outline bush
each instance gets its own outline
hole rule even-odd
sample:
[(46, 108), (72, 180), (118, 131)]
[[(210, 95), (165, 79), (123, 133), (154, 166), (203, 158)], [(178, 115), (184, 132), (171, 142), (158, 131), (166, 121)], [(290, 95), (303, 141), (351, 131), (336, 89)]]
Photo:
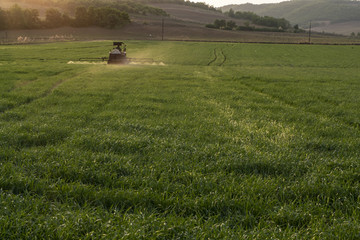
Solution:
[(236, 28), (237, 26), (237, 24), (233, 21), (228, 21), (226, 24), (226, 28), (227, 28), (231, 30)]
[(206, 28), (211, 28), (216, 29), (215, 25), (213, 24), (208, 24), (204, 26), (208, 27)]
[(214, 24), (215, 28), (222, 29), (226, 27), (226, 20), (224, 20), (216, 19), (214, 22)]

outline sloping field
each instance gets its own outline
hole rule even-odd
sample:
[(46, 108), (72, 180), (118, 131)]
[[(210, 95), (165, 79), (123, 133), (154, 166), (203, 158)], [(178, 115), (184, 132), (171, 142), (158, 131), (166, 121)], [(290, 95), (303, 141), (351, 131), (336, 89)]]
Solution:
[(79, 57), (101, 57), (111, 47), (111, 42), (85, 42), (11, 46), (0, 46), (0, 235), (0, 239), (268, 239), (358, 239), (360, 230), (360, 162), (360, 81), (359, 46), (270, 45), (254, 44), (157, 42), (129, 41), (127, 45), (129, 57), (151, 57), (158, 62), (153, 65), (108, 66), (102, 63), (78, 62)]
[(320, 32), (339, 33), (337, 34), (349, 35), (353, 32), (356, 34), (360, 33), (360, 21), (347, 21), (349, 22), (335, 23), (330, 23), (320, 24), (320, 25), (313, 28), (314, 31)]
[(316, 25), (320, 22), (328, 22), (327, 26), (320, 26), (315, 29), (320, 32), (324, 31), (329, 33), (344, 34), (348, 35), (352, 32), (358, 33), (359, 29), (359, 19), (360, 21), (359, 14), (360, 6), (359, 1), (352, 1), (346, 0), (338, 1), (316, 0), (297, 0), (295, 1), (284, 1), (279, 3), (261, 4), (258, 5), (249, 3), (245, 4), (225, 6), (221, 8), (223, 12), (229, 11), (231, 8), (236, 11), (248, 11), (253, 12), (262, 16), (270, 16), (288, 19), (293, 25), (298, 24), (303, 28), (307, 29), (309, 25), (309, 21)]
[[(23, 30), (0, 31), (0, 44), (19, 43), (35, 43), (44, 42), (84, 40), (116, 40), (120, 39), (143, 40), (162, 40), (161, 18), (151, 18), (138, 18), (132, 23), (123, 28), (119, 29), (87, 28), (72, 28), (68, 27), (53, 29)], [(165, 23), (164, 40), (171, 40), (220, 41), (251, 42), (286, 43), (308, 43), (308, 33), (280, 33), (258, 32), (236, 31), (228, 31), (206, 28), (195, 23), (187, 23), (172, 19), (165, 19)], [(360, 44), (360, 38), (354, 38), (330, 35), (312, 34), (311, 42), (317, 44)]]
[(188, 22), (201, 23), (203, 26), (207, 24), (212, 23), (217, 19), (223, 19), (228, 20), (226, 21), (232, 20), (236, 22), (240, 25), (243, 25), (245, 21), (243, 20), (239, 20), (231, 18), (227, 16), (220, 12), (211, 11), (193, 7), (176, 4), (162, 3), (154, 3), (150, 5), (164, 10), (170, 15), (170, 16), (176, 19)]
[[(197, 8), (175, 4), (151, 4), (153, 7), (160, 8), (166, 11), (170, 15), (166, 17), (150, 15), (145, 15), (131, 14), (131, 23), (121, 28), (109, 29), (95, 27), (83, 28), (78, 28), (66, 27), (49, 29), (15, 30), (4, 30), (0, 31), (0, 44), (19, 43), (31, 43), (60, 41), (109, 40), (125, 39), (138, 40), (161, 40), (163, 36), (165, 40), (191, 40), (214, 41), (258, 42), (283, 43), (303, 43), (308, 42), (308, 33), (285, 33), (238, 31), (227, 31), (223, 30), (206, 28), (205, 25), (213, 22), (217, 19), (233, 20), (240, 26), (245, 24), (243, 20), (232, 19), (219, 12), (205, 10)], [(347, 37), (312, 33), (312, 43), (359, 43), (360, 39)], [(24, 2), (20, 2), (20, 6), (24, 8), (34, 8), (39, 9), (42, 17), (44, 12), (48, 7), (41, 5), (34, 5), (30, 6)], [(14, 2), (5, 1), (0, 3), (0, 7), (9, 8)], [(162, 34), (162, 22), (164, 19), (164, 37)], [(347, 32), (353, 28), (347, 28)], [(323, 29), (316, 29), (321, 32)]]

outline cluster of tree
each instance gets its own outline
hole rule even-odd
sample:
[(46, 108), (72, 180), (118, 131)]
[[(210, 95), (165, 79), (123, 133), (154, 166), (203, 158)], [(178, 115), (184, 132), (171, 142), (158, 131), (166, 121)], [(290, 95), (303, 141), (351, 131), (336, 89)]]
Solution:
[[(70, 14), (75, 14), (75, 9), (78, 7), (93, 7), (97, 8), (106, 7), (114, 8), (128, 13), (141, 14), (148, 14), (161, 15), (166, 16), (167, 14), (164, 10), (146, 5), (147, 0), (132, 0), (134, 1), (126, 0), (11, 0), (18, 3), (23, 2), (29, 4), (39, 5), (45, 7), (61, 9), (61, 10), (69, 13)], [(152, 2), (151, 0), (147, 2)]]
[(110, 0), (64, 0), (58, 3), (60, 8), (64, 9), (69, 12), (73, 13), (73, 10), (79, 7), (90, 6), (97, 8), (113, 8), (124, 12), (136, 14), (140, 14), (144, 15), (149, 14), (164, 16), (168, 15), (164, 10), (146, 5), (138, 2), (132, 1)]
[(284, 29), (278, 28), (255, 28), (254, 26), (250, 26), (250, 23), (246, 21), (244, 26), (238, 26), (235, 22), (231, 20), (229, 21), (218, 19), (216, 19), (213, 24), (207, 24), (206, 27), (210, 28), (226, 30), (230, 30), (247, 31), (259, 31), (278, 32), (284, 32)]
[(0, 29), (30, 29), (37, 28), (41, 27), (41, 21), (39, 18), (39, 11), (35, 9), (23, 9), (18, 6), (19, 5), (14, 5), (8, 10), (4, 10), (0, 8)]
[(36, 4), (44, 6), (48, 6), (52, 5), (59, 0), (12, 0), (12, 2), (17, 3), (23, 3), (32, 4)]
[(97, 8), (91, 7), (87, 9), (84, 7), (78, 7), (75, 14), (75, 19), (77, 19), (78, 26), (82, 27), (83, 26), (96, 26), (112, 28), (116, 26), (121, 26), (126, 24), (130, 22), (130, 18), (128, 13), (119, 10), (114, 8), (106, 7)]
[(184, 5), (185, 5), (189, 6), (203, 9), (208, 10), (221, 12), (221, 10), (219, 10), (212, 6), (206, 4), (202, 2), (193, 2), (186, 0), (188, 1), (184, 1)]
[(234, 30), (237, 26), (235, 22), (233, 21), (228, 21), (221, 19), (216, 19), (213, 24), (207, 24), (206, 27), (211, 28), (227, 30)]
[(10, 9), (5, 11), (0, 8), (0, 29), (25, 29), (48, 28), (53, 28), (65, 26), (82, 27), (96, 26), (109, 28), (113, 28), (117, 26), (122, 26), (130, 21), (129, 15), (125, 12), (120, 11), (117, 9), (106, 7), (97, 8), (93, 7), (86, 8), (84, 7), (77, 7), (75, 11), (75, 17), (71, 18), (68, 14), (63, 13), (54, 8), (46, 9), (45, 20), (41, 20), (39, 17), (39, 11), (35, 9), (23, 9), (17, 5), (13, 5)]
[(355, 38), (360, 38), (360, 32), (358, 32), (356, 36), (355, 32), (353, 32), (349, 35), (354, 38), (357, 37)]
[(227, 15), (232, 18), (247, 20), (252, 22), (252, 23), (257, 25), (269, 27), (281, 29), (285, 30), (291, 28), (291, 25), (289, 21), (283, 18), (276, 18), (268, 16), (264, 16), (264, 17), (258, 15), (252, 12), (239, 12), (241, 11), (236, 12), (235, 13), (233, 9), (230, 9), (229, 12), (226, 12)]
[(221, 11), (212, 6), (210, 6), (202, 2), (197, 2), (197, 3), (187, 0), (128, 0), (12, 0), (18, 2), (23, 2), (60, 9), (67, 12), (71, 14), (75, 14), (74, 10), (79, 7), (90, 7), (101, 8), (103, 7), (112, 8), (129, 13), (138, 14), (144, 14), (142, 15), (150, 14), (162, 16), (167, 16), (168, 14), (163, 10), (159, 8), (148, 6), (147, 3), (171, 3), (199, 8), (207, 10), (216, 11), (222, 12)]
[(137, 0), (144, 3), (152, 2), (150, 3), (172, 3), (176, 4), (189, 6), (203, 9), (208, 10), (221, 12), (221, 10), (217, 9), (214, 7), (202, 2), (193, 2), (188, 0), (184, 1), (186, 0)]

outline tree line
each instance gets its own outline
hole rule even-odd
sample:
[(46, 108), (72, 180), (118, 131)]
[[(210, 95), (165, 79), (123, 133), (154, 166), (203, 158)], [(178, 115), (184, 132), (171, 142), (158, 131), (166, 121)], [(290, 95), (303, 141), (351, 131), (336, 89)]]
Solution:
[(39, 11), (36, 9), (24, 9), (16, 4), (7, 10), (0, 9), (0, 30), (13, 29), (27, 29), (50, 28), (54, 28), (66, 26), (79, 27), (85, 27), (96, 26), (108, 28), (113, 28), (117, 26), (122, 26), (130, 22), (130, 17), (127, 13), (114, 8), (106, 7), (99, 7), (101, 8), (91, 7), (87, 8), (83, 7), (76, 7), (74, 17), (71, 17), (67, 14), (55, 8), (50, 8), (46, 10), (45, 19), (41, 20), (39, 16)]
[[(214, 7), (202, 2), (195, 2), (187, 0), (17, 0), (15, 1), (37, 4), (44, 6), (56, 6), (71, 7), (75, 5), (80, 6), (78, 5), (84, 6), (84, 4), (93, 6), (97, 5), (112, 4), (124, 5), (129, 7), (137, 12), (141, 8), (145, 8), (149, 13), (155, 11), (159, 11), (159, 9), (153, 8), (148, 6), (144, 6), (144, 4), (151, 3), (171, 3), (190, 6), (204, 9), (209, 10), (222, 12)], [(125, 12), (130, 12), (129, 10)], [(142, 5), (142, 7), (139, 6)]]
[(129, 13), (146, 15), (150, 14), (162, 16), (167, 16), (168, 14), (162, 9), (157, 8), (145, 5), (139, 2), (133, 1), (110, 0), (105, 1), (103, 0), (63, 0), (55, 3), (58, 7), (63, 9), (69, 12), (71, 12), (78, 7), (91, 6), (97, 8), (105, 7), (112, 8)]
[(227, 15), (232, 18), (239, 19), (247, 20), (254, 24), (262, 26), (269, 27), (286, 30), (292, 27), (289, 21), (283, 18), (276, 18), (268, 16), (260, 16), (252, 12), (242, 12), (240, 11), (234, 12), (233, 8), (228, 11), (230, 12), (226, 12)]
[(221, 12), (221, 10), (219, 10), (214, 7), (207, 4), (203, 2), (193, 2), (188, 0), (184, 1), (186, 0), (138, 0), (139, 2), (148, 3), (171, 3), (181, 5), (189, 6), (198, 8), (206, 10), (216, 11)]
[[(278, 28), (270, 28), (264, 27), (260, 28), (258, 27), (252, 26), (251, 27), (249, 22), (244, 22), (246, 23), (242, 26), (238, 26), (233, 20), (227, 21), (223, 19), (216, 19), (213, 24), (207, 24), (206, 27), (210, 28), (226, 30), (248, 31), (258, 31), (277, 32), (283, 32), (287, 30), (280, 27)], [(294, 32), (299, 32), (301, 31), (298, 27), (294, 27)]]
[(171, 2), (182, 4), (193, 4), (197, 6), (201, 6), (204, 8), (209, 6), (203, 3), (193, 3), (188, 1), (180, 0), (12, 0), (18, 2), (24, 2), (30, 4), (37, 4), (43, 6), (51, 7), (61, 9), (74, 15), (74, 10), (78, 7), (87, 7), (91, 6), (99, 8), (100, 7), (109, 7), (117, 9), (128, 13), (141, 14), (145, 15), (147, 14), (160, 15), (167, 16), (167, 13), (162, 9), (146, 5), (147, 3), (160, 2)]
[(349, 35), (353, 38), (360, 38), (360, 32), (358, 32), (356, 36), (355, 32), (353, 32)]

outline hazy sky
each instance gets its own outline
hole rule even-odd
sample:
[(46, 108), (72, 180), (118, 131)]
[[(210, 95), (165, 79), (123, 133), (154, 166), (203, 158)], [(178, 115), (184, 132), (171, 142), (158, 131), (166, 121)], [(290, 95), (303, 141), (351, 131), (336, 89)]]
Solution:
[(225, 5), (234, 4), (243, 4), (248, 2), (251, 3), (255, 4), (270, 3), (276, 3), (286, 1), (284, 0), (191, 0), (194, 2), (204, 2), (215, 7), (220, 7)]

